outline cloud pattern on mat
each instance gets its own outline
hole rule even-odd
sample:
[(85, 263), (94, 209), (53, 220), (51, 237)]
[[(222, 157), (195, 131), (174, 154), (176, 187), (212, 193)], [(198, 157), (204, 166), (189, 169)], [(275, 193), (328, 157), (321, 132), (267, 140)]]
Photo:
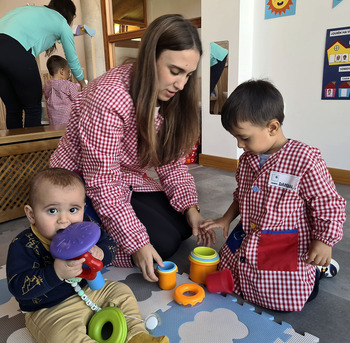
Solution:
[(230, 310), (221, 308), (215, 310), (212, 312), (201, 312), (196, 315), (193, 321), (183, 324), (179, 329), (179, 335), (181, 339), (180, 343), (193, 343), (193, 332), (196, 332), (196, 340), (199, 342), (224, 343), (232, 343), (232, 339), (243, 339), (249, 334), (249, 330), (245, 324), (239, 321), (238, 316)]

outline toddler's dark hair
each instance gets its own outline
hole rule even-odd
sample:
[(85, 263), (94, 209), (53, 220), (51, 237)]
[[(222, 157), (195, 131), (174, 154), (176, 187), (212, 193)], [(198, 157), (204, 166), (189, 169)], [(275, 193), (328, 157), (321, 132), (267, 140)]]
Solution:
[(51, 76), (53, 76), (57, 73), (60, 68), (66, 68), (68, 65), (68, 63), (66, 59), (58, 55), (52, 55), (47, 61), (46, 65), (49, 72)]
[(277, 119), (282, 126), (284, 118), (284, 102), (281, 94), (271, 82), (264, 80), (248, 80), (237, 87), (231, 94), (224, 104), (221, 111), (221, 121), (224, 128), (228, 131), (237, 126), (239, 122), (249, 122), (257, 126), (266, 126), (272, 119)]

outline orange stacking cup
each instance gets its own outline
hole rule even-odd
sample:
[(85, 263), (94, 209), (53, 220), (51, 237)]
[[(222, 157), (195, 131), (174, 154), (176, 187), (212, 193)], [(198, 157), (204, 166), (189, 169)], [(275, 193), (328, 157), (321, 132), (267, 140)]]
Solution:
[(170, 290), (176, 287), (176, 282), (177, 272), (178, 268), (175, 263), (168, 261), (163, 261), (164, 267), (158, 266), (157, 268), (159, 281), (158, 282), (160, 288), (164, 290)]
[(193, 250), (189, 256), (190, 263), (190, 273), (189, 278), (193, 281), (200, 284), (205, 284), (206, 279), (207, 275), (213, 273), (217, 271), (217, 266), (220, 260), (220, 259), (217, 253), (214, 249), (207, 247), (198, 247)]

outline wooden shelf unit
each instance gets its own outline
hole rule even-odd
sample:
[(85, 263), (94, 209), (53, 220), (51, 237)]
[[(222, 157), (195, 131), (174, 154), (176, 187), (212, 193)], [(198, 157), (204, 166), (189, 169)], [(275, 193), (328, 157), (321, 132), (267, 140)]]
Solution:
[(28, 190), (30, 181), (35, 174), (49, 166), (49, 160), (52, 153), (57, 147), (60, 138), (65, 132), (65, 125), (60, 125), (56, 126), (44, 126), (32, 128), (28, 128), (8, 130), (0, 130), (0, 223), (17, 218), (24, 217), (24, 212), (23, 208), (28, 200)]

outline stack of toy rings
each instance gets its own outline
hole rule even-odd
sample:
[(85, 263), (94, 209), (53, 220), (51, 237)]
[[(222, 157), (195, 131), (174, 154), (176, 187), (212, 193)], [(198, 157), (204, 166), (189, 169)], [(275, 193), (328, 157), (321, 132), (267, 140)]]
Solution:
[(170, 290), (176, 287), (176, 280), (178, 268), (175, 263), (174, 263), (170, 261), (163, 261), (164, 266), (163, 267), (159, 266), (157, 267), (159, 282), (159, 287), (164, 290)]
[(220, 260), (218, 253), (214, 249), (207, 247), (198, 247), (193, 249), (188, 258), (191, 262), (190, 267), (190, 273), (189, 278), (193, 281), (200, 284), (205, 284), (205, 282), (207, 275), (216, 271), (217, 270), (217, 266)]

